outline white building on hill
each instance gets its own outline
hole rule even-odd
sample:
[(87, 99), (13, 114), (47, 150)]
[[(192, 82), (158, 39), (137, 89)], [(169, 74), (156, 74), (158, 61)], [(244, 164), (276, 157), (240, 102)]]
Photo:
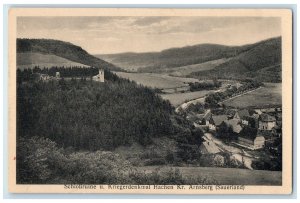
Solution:
[(103, 69), (99, 69), (99, 71), (98, 75), (94, 76), (93, 75), (93, 80), (100, 82), (104, 82), (104, 70)]

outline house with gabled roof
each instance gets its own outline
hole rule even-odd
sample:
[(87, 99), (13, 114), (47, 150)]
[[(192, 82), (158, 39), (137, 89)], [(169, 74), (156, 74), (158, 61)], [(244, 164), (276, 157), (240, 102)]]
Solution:
[(227, 114), (228, 119), (232, 119), (236, 113), (236, 110), (234, 109), (227, 109), (225, 112), (226, 116)]
[(232, 119), (223, 121), (227, 126), (227, 127), (231, 127), (234, 133), (239, 134), (242, 129), (242, 125), (241, 127), (240, 122), (238, 119)]
[(265, 145), (265, 137), (255, 128), (248, 127), (244, 127), (240, 132), (239, 136), (238, 137), (238, 142), (237, 144), (246, 148), (253, 149), (251, 150), (259, 149), (263, 148)]
[(276, 125), (276, 120), (274, 116), (269, 115), (265, 113), (262, 113), (259, 118), (259, 129), (262, 130), (272, 130)]
[(233, 118), (235, 119), (242, 120), (244, 117), (249, 116), (250, 116), (249, 111), (246, 109), (241, 109), (243, 110), (238, 110), (235, 114)]
[(214, 125), (215, 130), (217, 130), (217, 129), (221, 124), (222, 122), (228, 120), (227, 115), (212, 115), (212, 120), (211, 125)]

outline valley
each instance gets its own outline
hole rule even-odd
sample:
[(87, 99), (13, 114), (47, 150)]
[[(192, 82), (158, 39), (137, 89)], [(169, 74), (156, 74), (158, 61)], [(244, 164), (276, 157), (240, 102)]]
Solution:
[[(250, 45), (238, 46), (229, 46), (206, 44), (171, 49), (150, 53), (126, 53), (115, 55), (102, 55), (92, 56), (80, 47), (65, 42), (53, 40), (19, 40), (17, 57), (18, 77), (18, 137), (20, 144), (18, 160), (24, 161), (31, 157), (36, 161), (18, 171), (18, 181), (28, 183), (27, 176), (23, 177), (21, 171), (33, 171), (38, 174), (33, 183), (51, 183), (56, 181), (83, 182), (87, 180), (91, 183), (117, 183), (121, 181), (128, 183), (143, 184), (163, 183), (198, 184), (212, 184), (281, 185), (281, 102), (282, 92), (280, 79), (277, 74), (281, 73), (277, 50), (280, 39), (274, 38)], [(271, 77), (279, 83), (267, 83), (272, 79), (264, 77), (258, 77), (257, 73), (263, 74), (274, 69), (276, 73)], [(272, 52), (262, 56), (256, 57), (261, 51), (272, 50)], [(88, 174), (84, 177), (76, 173), (75, 168), (80, 168), (79, 173)], [(60, 180), (60, 171), (69, 175)], [(94, 80), (100, 72), (104, 80)], [(42, 158), (49, 154), (54, 158), (50, 160)], [(43, 152), (42, 156), (35, 156), (39, 149)], [(53, 165), (58, 166), (57, 171), (52, 171)], [(266, 116), (267, 124), (261, 122)], [(43, 168), (36, 163), (44, 163)], [(91, 168), (96, 165), (97, 171)], [(262, 139), (257, 142), (256, 137)], [(92, 171), (91, 175), (85, 171)], [(31, 69), (36, 66), (40, 68)]]

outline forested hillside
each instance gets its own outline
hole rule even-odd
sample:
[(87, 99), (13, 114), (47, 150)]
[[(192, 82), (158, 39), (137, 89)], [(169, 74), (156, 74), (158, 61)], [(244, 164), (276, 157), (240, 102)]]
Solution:
[[(58, 56), (67, 59), (71, 61), (90, 66), (99, 67), (106, 69), (113, 70), (119, 70), (119, 68), (114, 65), (91, 55), (80, 47), (70, 43), (62, 41), (49, 39), (17, 39), (17, 53), (37, 53), (50, 54)], [(36, 63), (38, 61), (32, 61), (32, 63)]]
[(128, 81), (124, 81), (100, 83), (88, 80), (74, 80), (68, 81), (62, 80), (56, 81), (29, 83), (20, 84), (18, 88), (17, 106), (18, 110), (18, 135), (22, 137), (40, 136), (48, 138), (65, 147), (69, 146), (79, 149), (93, 150), (106, 149), (112, 149), (120, 145), (128, 145), (134, 142), (138, 142), (144, 145), (151, 143), (151, 137), (172, 136), (179, 133), (174, 122), (175, 115), (169, 102), (163, 100), (151, 90)]

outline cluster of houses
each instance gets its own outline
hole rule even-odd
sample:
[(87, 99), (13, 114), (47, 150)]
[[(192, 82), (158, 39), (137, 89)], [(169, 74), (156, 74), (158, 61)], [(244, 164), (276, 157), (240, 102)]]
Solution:
[(209, 131), (213, 133), (218, 137), (222, 137), (223, 130), (228, 128), (227, 133), (230, 132), (231, 136), (236, 138), (234, 143), (242, 147), (254, 150), (259, 149), (266, 147), (272, 146), (272, 144), (276, 139), (280, 139), (282, 135), (282, 115), (281, 108), (269, 108), (265, 109), (231, 109), (227, 110), (221, 115), (213, 115), (209, 109), (203, 114), (189, 114), (188, 119), (192, 121), (196, 127), (202, 128), (205, 131)]

